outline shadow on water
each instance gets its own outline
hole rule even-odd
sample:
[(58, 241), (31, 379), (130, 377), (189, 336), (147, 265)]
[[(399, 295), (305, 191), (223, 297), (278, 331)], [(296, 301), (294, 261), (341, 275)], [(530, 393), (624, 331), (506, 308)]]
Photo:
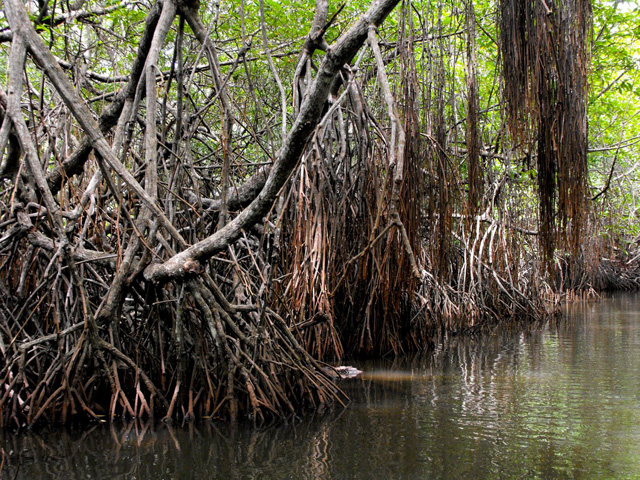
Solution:
[(567, 308), (566, 319), (526, 329), (497, 329), (489, 334), (445, 338), (430, 355), (360, 362), (353, 365), (364, 372), (361, 377), (340, 383), (353, 400), (346, 410), (308, 418), (292, 424), (256, 429), (242, 425), (234, 427), (213, 423), (191, 424), (182, 428), (146, 423), (95, 426), (88, 430), (26, 432), (20, 435), (3, 434), (1, 438), (6, 455), (3, 478), (111, 479), (288, 478), (295, 479), (474, 478), (636, 478), (640, 469), (640, 366), (640, 298), (635, 295), (621, 295), (595, 303), (577, 303)]

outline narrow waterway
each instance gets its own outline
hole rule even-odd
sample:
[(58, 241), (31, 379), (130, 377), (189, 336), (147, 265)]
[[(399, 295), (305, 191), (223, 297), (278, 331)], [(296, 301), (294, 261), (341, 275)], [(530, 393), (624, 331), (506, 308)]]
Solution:
[(563, 478), (640, 478), (640, 295), (627, 294), (593, 303), (580, 303), (567, 308), (567, 318), (544, 327), (522, 331), (502, 331), (476, 337), (449, 339), (432, 354), (415, 358), (354, 364), (366, 373), (362, 378), (341, 383), (353, 400), (345, 411), (269, 428), (257, 429), (208, 423), (181, 428), (144, 424), (95, 427), (89, 430), (24, 433), (17, 436), (4, 433), (1, 438), (5, 455), (2, 479), (252, 479), (292, 479)]

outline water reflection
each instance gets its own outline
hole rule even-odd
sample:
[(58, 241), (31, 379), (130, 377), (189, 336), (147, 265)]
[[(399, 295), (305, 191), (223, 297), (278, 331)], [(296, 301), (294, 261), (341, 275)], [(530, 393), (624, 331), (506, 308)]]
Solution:
[(1, 442), (6, 454), (4, 474), (9, 478), (138, 478), (231, 478), (354, 479), (376, 478), (634, 478), (640, 471), (640, 323), (640, 299), (626, 294), (594, 304), (583, 303), (570, 306), (567, 319), (539, 328), (516, 331), (498, 330), (494, 334), (444, 340), (433, 354), (406, 359), (356, 363), (364, 377), (341, 384), (354, 400), (347, 410), (294, 423), (259, 430), (206, 423), (183, 428), (135, 423), (124, 426), (100, 426), (88, 431), (27, 433), (16, 437), (4, 434)]
[[(65, 431), (46, 431), (35, 433), (28, 432), (18, 436), (5, 435), (2, 440), (8, 457), (4, 472), (8, 478), (29, 478), (98, 479), (221, 478), (236, 479), (261, 478), (330, 478), (328, 470), (328, 430), (323, 424), (311, 421), (300, 432), (298, 427), (293, 425), (267, 429), (231, 428), (227, 426), (204, 423), (198, 426), (191, 424), (183, 428), (175, 428), (168, 425), (135, 422), (118, 426), (98, 426), (85, 432)], [(291, 464), (291, 455), (298, 457), (295, 466)]]

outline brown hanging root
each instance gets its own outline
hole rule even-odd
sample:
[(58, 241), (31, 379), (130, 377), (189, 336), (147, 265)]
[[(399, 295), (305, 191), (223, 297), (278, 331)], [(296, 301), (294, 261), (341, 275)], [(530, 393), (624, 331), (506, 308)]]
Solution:
[(540, 207), (540, 242), (547, 268), (552, 273), (554, 252), (558, 247), (570, 251), (576, 262), (580, 262), (580, 251), (584, 239), (588, 205), (586, 201), (587, 181), (587, 158), (588, 138), (587, 133), (586, 90), (589, 59), (588, 35), (591, 28), (591, 2), (584, 0), (562, 2), (551, 11), (543, 2), (517, 2), (502, 0), (500, 4), (500, 17), (503, 71), (508, 125), (514, 136), (526, 143), (537, 142), (538, 192)]
[[(257, 422), (311, 407), (345, 404), (347, 399), (326, 374), (321, 359), (341, 357), (345, 352), (396, 353), (427, 348), (440, 327), (462, 331), (508, 314), (539, 314), (541, 305), (535, 243), (552, 225), (536, 230), (524, 187), (506, 177), (495, 183), (487, 167), (486, 190), (475, 184), (467, 199), (463, 188), (482, 173), (461, 173), (454, 139), (463, 132), (448, 126), (447, 112), (457, 99), (447, 97), (445, 54), (454, 44), (440, 8), (425, 11), (423, 26), (412, 26), (415, 5), (406, 4), (391, 35), (396, 47), (383, 54), (374, 31), (398, 1), (382, 0), (315, 64), (312, 50), (327, 48), (321, 36), (330, 23), (324, 0), (318, 0), (315, 23), (295, 73), (295, 122), (283, 142), (270, 124), (263, 82), (247, 65), (243, 50), (230, 69), (222, 70), (215, 46), (192, 1), (153, 6), (126, 86), (103, 111), (89, 109), (81, 93), (97, 88), (90, 75), (82, 77), (88, 88), (76, 90), (33, 28), (19, 0), (4, 0), (13, 35), (10, 81), (16, 88), (25, 71), (42, 71), (42, 93), (57, 105), (55, 114), (45, 102), (30, 101), (32, 128), (24, 130), (22, 99), (34, 100), (28, 87), (6, 95), (25, 151), (12, 174), (1, 173), (10, 187), (0, 193), (3, 230), (0, 240), (0, 328), (8, 343), (2, 345), (0, 408), (2, 426), (81, 416), (129, 416), (254, 418)], [(164, 73), (159, 49), (175, 14), (180, 16), (173, 65)], [(561, 118), (545, 116), (567, 130), (581, 125), (581, 110)], [(418, 70), (414, 31), (424, 28), (421, 50), (432, 62)], [(584, 282), (584, 269), (560, 263), (564, 278)], [(87, 135), (67, 159), (67, 131)], [(188, 22), (203, 55), (192, 56), (183, 22)], [(469, 123), (482, 114), (469, 84)], [(494, 152), (507, 168), (519, 152)], [(527, 110), (527, 91), (506, 108)], [(505, 68), (521, 81), (530, 64)], [(581, 174), (578, 166), (557, 165), (559, 175)], [(579, 151), (582, 137), (577, 134), (566, 152)], [(358, 48), (369, 34), (371, 45), (355, 60)], [(581, 209), (558, 197), (572, 215)], [(467, 125), (471, 150), (476, 125)], [(602, 268), (602, 282), (610, 278), (609, 265)], [(564, 40), (567, 52), (576, 38), (568, 36)], [(547, 141), (554, 133), (550, 126), (541, 136)], [(198, 60), (208, 66), (189, 69)], [(571, 224), (565, 240), (571, 244)]]

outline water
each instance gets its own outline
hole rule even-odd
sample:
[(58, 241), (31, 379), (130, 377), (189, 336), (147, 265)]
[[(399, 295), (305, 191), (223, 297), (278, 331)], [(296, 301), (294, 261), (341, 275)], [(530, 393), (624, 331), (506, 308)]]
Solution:
[(410, 359), (355, 363), (365, 374), (364, 378), (341, 383), (353, 400), (348, 409), (290, 424), (260, 429), (206, 423), (182, 428), (142, 424), (103, 426), (77, 431), (53, 431), (1, 436), (6, 455), (2, 479), (210, 479), (326, 479), (545, 478), (640, 478), (640, 295), (621, 295), (596, 303), (572, 305), (563, 321), (528, 331), (501, 331), (481, 337), (451, 339), (431, 355)]

